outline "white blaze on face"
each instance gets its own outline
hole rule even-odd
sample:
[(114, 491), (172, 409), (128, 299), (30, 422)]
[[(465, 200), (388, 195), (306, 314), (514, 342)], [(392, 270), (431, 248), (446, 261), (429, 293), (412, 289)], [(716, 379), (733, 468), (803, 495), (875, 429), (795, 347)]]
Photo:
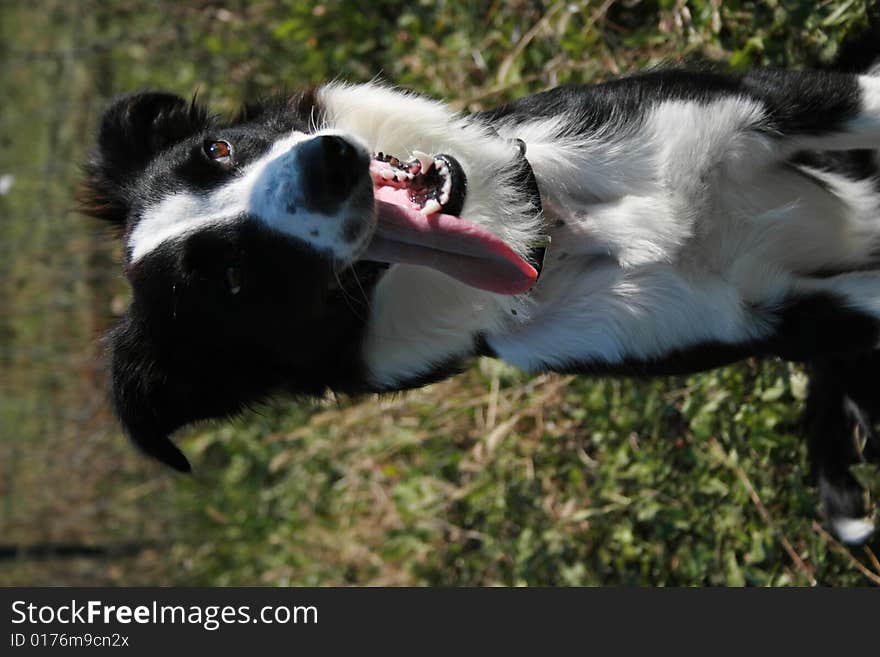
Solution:
[[(131, 264), (135, 263), (165, 242), (183, 237), (203, 229), (231, 223), (243, 216), (251, 217), (274, 229), (303, 241), (320, 251), (326, 252), (338, 260), (349, 261), (363, 245), (363, 239), (352, 241), (343, 237), (347, 221), (358, 218), (366, 222), (371, 216), (363, 217), (363, 205), (358, 206), (356, 198), (350, 198), (339, 204), (332, 217), (312, 210), (303, 203), (307, 190), (301, 189), (300, 168), (304, 164), (296, 162), (297, 145), (318, 136), (338, 133), (334, 131), (323, 131), (315, 134), (295, 132), (277, 141), (265, 155), (245, 167), (233, 180), (207, 193), (184, 189), (167, 195), (159, 202), (148, 206), (139, 219), (128, 240)], [(363, 148), (354, 137), (343, 135), (355, 148)], [(364, 226), (363, 237), (370, 233), (372, 226)]]

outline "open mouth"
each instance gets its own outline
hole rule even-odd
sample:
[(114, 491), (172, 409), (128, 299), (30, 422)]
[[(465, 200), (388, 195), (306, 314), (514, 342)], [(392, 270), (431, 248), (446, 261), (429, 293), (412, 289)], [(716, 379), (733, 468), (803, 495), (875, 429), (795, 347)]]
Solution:
[(502, 294), (518, 294), (530, 290), (537, 278), (537, 271), (500, 239), (484, 228), (461, 217), (467, 192), (467, 180), (462, 166), (450, 155), (429, 155), (416, 150), (411, 160), (404, 162), (393, 156), (382, 153), (373, 154), (370, 164), (370, 175), (373, 183), (377, 214), (377, 229), (361, 259), (374, 261), (412, 264), (431, 267), (474, 287)]

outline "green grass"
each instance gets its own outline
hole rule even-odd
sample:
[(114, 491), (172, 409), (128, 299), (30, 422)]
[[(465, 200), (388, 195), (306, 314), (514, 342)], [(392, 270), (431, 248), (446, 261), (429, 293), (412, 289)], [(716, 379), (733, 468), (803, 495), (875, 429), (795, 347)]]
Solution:
[[(282, 401), (230, 424), (196, 428), (181, 441), (197, 470), (191, 478), (169, 474), (130, 451), (104, 404), (99, 334), (126, 303), (115, 252), (90, 224), (68, 213), (73, 182), (102, 98), (136, 87), (165, 87), (187, 95), (197, 88), (220, 110), (232, 111), (245, 96), (334, 77), (365, 81), (377, 74), (471, 111), (558, 83), (595, 81), (664, 62), (710, 61), (737, 69), (752, 65), (815, 66), (831, 62), (843, 41), (863, 29), (877, 2), (724, 1), (349, 3), (243, 3), (193, 8), (177, 3), (13, 3), (3, 9), (4, 77), (6, 141), (0, 143), (0, 174), (27, 153), (28, 165), (12, 195), (0, 199), (3, 214), (0, 299), (9, 310), (0, 321), (0, 497), (0, 541), (26, 545), (53, 540), (105, 545), (142, 540), (145, 549), (126, 559), (0, 562), (0, 584), (57, 583), (171, 584), (670, 585), (860, 585), (880, 582), (876, 550), (842, 548), (817, 525), (817, 492), (806, 479), (805, 449), (796, 429), (805, 386), (803, 371), (784, 363), (751, 361), (703, 375), (645, 382), (549, 376), (529, 378), (494, 361), (482, 360), (458, 377), (406, 395), (297, 405)], [(876, 487), (876, 471), (861, 473)]]
[(792, 431), (799, 402), (791, 390), (803, 389), (802, 375), (783, 364), (745, 364), (702, 376), (652, 383), (586, 380), (548, 375), (530, 380), (488, 359), (461, 377), (400, 398), (328, 406), (304, 418), (282, 414), (212, 431), (196, 432), (186, 444), (203, 473), (178, 488), (179, 502), (203, 512), (190, 518), (197, 541), (181, 543), (172, 559), (192, 559), (186, 581), (220, 583), (503, 585), (683, 584), (770, 585), (846, 584), (867, 581), (853, 570), (849, 554), (814, 528), (816, 492), (804, 482), (804, 447)]

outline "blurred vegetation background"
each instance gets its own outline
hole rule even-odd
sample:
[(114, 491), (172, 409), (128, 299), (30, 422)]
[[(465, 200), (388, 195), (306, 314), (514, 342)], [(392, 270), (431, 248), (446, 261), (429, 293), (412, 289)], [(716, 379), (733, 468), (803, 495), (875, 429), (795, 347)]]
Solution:
[(71, 195), (101, 107), (114, 94), (147, 87), (199, 94), (219, 111), (230, 112), (252, 95), (332, 78), (367, 80), (376, 76), (443, 99), (468, 112), (561, 83), (597, 81), (661, 63), (711, 62), (738, 70), (753, 65), (824, 66), (878, 14), (877, 2), (865, 0), (599, 0), (561, 3), (493, 0), (301, 2), (297, 1), (1, 0), (0, 5), (0, 408), (0, 585), (122, 584), (193, 585), (591, 585), (595, 584), (854, 585), (880, 583), (877, 546), (847, 550), (822, 531), (796, 423), (806, 387), (802, 369), (778, 362), (748, 362), (704, 375), (643, 382), (545, 376), (529, 379), (493, 361), (481, 360), (462, 376), (404, 396), (302, 406), (278, 403), (231, 424), (197, 428), (181, 440), (197, 468), (194, 477), (176, 476), (143, 459), (130, 448), (107, 410), (101, 336), (128, 303), (117, 250), (104, 228), (75, 214)]

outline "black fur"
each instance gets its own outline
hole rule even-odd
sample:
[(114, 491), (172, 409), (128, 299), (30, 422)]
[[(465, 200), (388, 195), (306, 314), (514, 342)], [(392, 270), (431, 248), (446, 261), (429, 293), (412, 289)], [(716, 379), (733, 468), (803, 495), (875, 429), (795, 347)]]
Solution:
[(479, 116), (488, 123), (507, 121), (522, 122), (557, 116), (562, 113), (578, 117), (577, 130), (589, 133), (611, 123), (619, 130), (636, 128), (652, 106), (662, 100), (677, 100), (707, 103), (723, 97), (738, 96), (756, 100), (768, 110), (768, 122), (762, 127), (769, 134), (821, 134), (835, 131), (858, 111), (859, 89), (853, 78), (836, 72), (755, 70), (741, 76), (724, 75), (713, 72), (671, 69), (653, 71), (585, 88), (579, 85), (567, 85), (517, 100)]
[[(225, 229), (192, 236), (183, 252), (161, 248), (143, 259), (130, 273), (135, 294), (128, 314), (110, 335), (114, 405), (130, 436), (142, 449), (179, 470), (188, 470), (187, 462), (164, 436), (193, 421), (232, 415), (277, 393), (320, 396), (329, 389), (353, 393), (362, 391), (351, 383), (363, 379), (358, 348), (367, 306), (354, 277), (370, 289), (370, 265), (361, 265), (338, 280), (324, 260), (297, 244), (283, 243), (253, 223), (241, 222)], [(225, 270), (234, 266), (240, 291), (231, 293)], [(309, 350), (284, 349), (288, 344), (309, 344)], [(269, 319), (255, 328), (255, 318)]]

